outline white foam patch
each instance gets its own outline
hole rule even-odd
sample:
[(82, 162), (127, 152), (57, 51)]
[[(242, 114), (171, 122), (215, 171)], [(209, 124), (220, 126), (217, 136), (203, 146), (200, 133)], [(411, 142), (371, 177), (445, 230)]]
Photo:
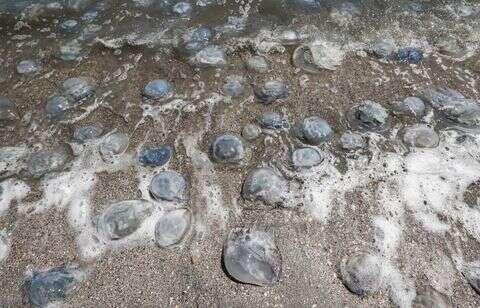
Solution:
[(427, 264), (424, 270), (425, 275), (428, 279), (429, 283), (437, 290), (449, 296), (452, 296), (454, 291), (454, 286), (456, 282), (456, 278), (458, 274), (458, 272), (453, 265), (451, 260), (447, 256), (442, 253), (437, 253), (437, 257), (429, 260), (425, 260)]
[(13, 175), (24, 167), (23, 159), (27, 154), (27, 148), (23, 145), (13, 147), (0, 147), (0, 176), (5, 177)]
[[(480, 154), (478, 150), (478, 138), (473, 141), (466, 141), (461, 145), (453, 143), (443, 144), (437, 149), (424, 150), (408, 155), (405, 161), (407, 173), (402, 179), (402, 194), (408, 208), (413, 211), (415, 216), (420, 218), (424, 227), (430, 231), (446, 231), (451, 223), (456, 221), (462, 222), (468, 232), (478, 240), (480, 240), (480, 223), (474, 220), (480, 218), (479, 210), (468, 207), (463, 201), (463, 195), (468, 185), (480, 178), (480, 164), (477, 159)], [(440, 221), (440, 217), (446, 217), (453, 220)], [(444, 137), (452, 139), (450, 135)], [(447, 134), (455, 134), (453, 131)], [(449, 148), (448, 152), (445, 147)]]
[(402, 236), (402, 232), (401, 227), (398, 222), (393, 221), (392, 219), (388, 219), (382, 216), (374, 216), (372, 220), (374, 225), (376, 228), (376, 235), (375, 237), (377, 245), (380, 251), (387, 257), (394, 255), (398, 244)]
[[(305, 192), (303, 199), (306, 211), (319, 221), (327, 223), (334, 210), (354, 207), (346, 196), (349, 192), (362, 191), (369, 202), (373, 202), (374, 210), (371, 221), (375, 229), (375, 242), (379, 252), (385, 261), (384, 269), (393, 302), (401, 307), (408, 307), (414, 298), (415, 292), (412, 282), (403, 276), (394, 264), (398, 254), (397, 249), (402, 245), (408, 217), (423, 227), (425, 231), (441, 235), (446, 232), (455, 232), (458, 228), (457, 224), (461, 223), (467, 232), (480, 241), (480, 210), (470, 207), (463, 201), (463, 195), (469, 185), (480, 179), (480, 137), (472, 134), (461, 143), (456, 142), (460, 134), (457, 130), (441, 132), (441, 144), (436, 149), (413, 149), (408, 153), (403, 153), (403, 145), (396, 146), (398, 153), (389, 153), (378, 150), (376, 144), (380, 139), (375, 140), (369, 145), (373, 154), (370, 159), (357, 155), (347, 159), (348, 170), (344, 175), (332, 169), (334, 165), (328, 161), (324, 163), (324, 167), (313, 173), (301, 175), (305, 178)], [(449, 288), (447, 283), (444, 281), (437, 284), (444, 290)], [(396, 138), (394, 133), (390, 138)]]
[(405, 278), (397, 268), (393, 266), (392, 261), (387, 260), (382, 263), (382, 271), (385, 281), (390, 293), (390, 297), (392, 301), (397, 307), (406, 308), (411, 307), (413, 301), (416, 295), (415, 287), (413, 282)]
[(445, 133), (442, 143), (437, 149), (416, 149), (406, 155), (402, 153), (374, 153), (372, 159), (347, 159), (349, 170), (343, 175), (338, 172), (330, 171), (330, 167), (324, 167), (320, 172), (314, 173), (307, 177), (306, 188), (310, 193), (306, 200), (307, 208), (314, 217), (326, 222), (332, 205), (345, 205), (347, 201), (344, 197), (346, 193), (358, 188), (381, 181), (375, 192), (381, 200), (380, 204), (384, 210), (394, 213), (399, 220), (406, 209), (410, 210), (415, 218), (421, 222), (425, 229), (432, 231), (445, 229), (449, 222), (440, 221), (438, 216), (442, 215), (464, 222), (474, 237), (480, 236), (480, 223), (476, 224), (473, 218), (480, 212), (467, 206), (463, 201), (463, 195), (468, 185), (480, 178), (480, 164), (477, 160), (480, 155), (480, 150), (478, 146), (480, 139), (468, 139), (462, 145), (454, 142), (456, 133), (451, 131)]
[(0, 262), (7, 258), (10, 248), (10, 237), (5, 230), (0, 230)]
[[(155, 224), (164, 212), (164, 209), (169, 208), (170, 204), (166, 202), (151, 202), (152, 211), (144, 220), (138, 229), (132, 234), (124, 238), (113, 241), (104, 238), (95, 225), (95, 218), (92, 212), (92, 192), (97, 180), (96, 172), (106, 171), (111, 172), (122, 170), (132, 165), (134, 161), (134, 155), (124, 154), (118, 157), (112, 164), (103, 162), (97, 150), (99, 141), (92, 144), (88, 144), (78, 157), (70, 171), (59, 174), (52, 178), (47, 178), (41, 183), (45, 194), (40, 201), (29, 205), (30, 210), (40, 212), (52, 207), (60, 209), (67, 209), (68, 222), (75, 232), (79, 254), (83, 260), (92, 260), (97, 258), (108, 250), (116, 250), (145, 244), (149, 245), (153, 243)], [(140, 177), (142, 181), (140, 186), (143, 193), (148, 196), (148, 183), (154, 172), (149, 173), (144, 170), (146, 178)]]
[(66, 209), (69, 224), (76, 234), (77, 244), (80, 256), (83, 260), (90, 260), (99, 256), (105, 249), (98, 240), (96, 231), (92, 223), (92, 206), (91, 202), (92, 192), (97, 180), (96, 172), (113, 172), (125, 169), (132, 164), (133, 159), (132, 155), (126, 154), (119, 155), (111, 162), (104, 162), (98, 150), (99, 144), (104, 140), (102, 139), (94, 140), (84, 145), (72, 144), (72, 149), (76, 158), (73, 162), (69, 170), (43, 178), (41, 182), (41, 187), (43, 191), (43, 195), (40, 200), (28, 204), (24, 204), (18, 209), (25, 214), (41, 213), (53, 207), (61, 210)]
[(366, 185), (372, 181), (371, 172), (367, 157), (361, 157), (357, 160), (353, 159), (347, 161), (349, 171), (343, 175), (335, 166), (335, 159), (332, 155), (328, 155), (324, 162), (319, 166), (303, 172), (300, 176), (304, 182), (299, 201), (305, 205), (305, 210), (310, 213), (313, 217), (322, 222), (327, 224), (333, 209), (337, 209), (341, 210), (347, 206), (355, 206), (345, 201), (345, 194)]
[(24, 182), (20, 180), (14, 179), (8, 179), (0, 183), (0, 216), (6, 212), (13, 201), (19, 201), (26, 197), (30, 191), (30, 187)]
[(178, 137), (182, 141), (185, 148), (187, 156), (191, 161), (194, 168), (194, 177), (198, 186), (197, 191), (200, 195), (195, 206), (201, 211), (206, 208), (206, 217), (200, 217), (203, 221), (196, 220), (196, 230), (199, 236), (208, 231), (208, 224), (215, 223), (222, 228), (224, 227), (228, 217), (228, 212), (223, 205), (221, 187), (215, 183), (216, 177), (214, 167), (207, 154), (199, 149), (198, 144), (201, 139), (210, 128), (211, 124), (212, 111), (216, 104), (221, 103), (225, 97), (217, 93), (211, 93), (206, 99), (197, 103), (196, 107), (209, 107), (205, 116), (203, 127), (195, 132), (190, 132), (184, 135)]
[(161, 105), (157, 105), (153, 106), (148, 104), (145, 104), (141, 106), (143, 110), (143, 117), (150, 117), (154, 119), (157, 119), (162, 115), (169, 112), (174, 111), (178, 111), (180, 112), (185, 108), (191, 104), (191, 103), (182, 99), (174, 99), (170, 101)]
[(82, 112), (77, 116), (67, 120), (61, 121), (63, 123), (68, 124), (72, 124), (82, 120), (89, 116), (89, 115), (97, 109), (104, 103), (103, 99), (112, 93), (112, 91), (108, 91), (104, 93), (103, 93), (101, 97), (102, 98), (95, 98), (93, 102), (93, 103), (86, 105), (81, 108)]
[[(63, 204), (69, 208), (68, 213), (68, 220), (71, 227), (75, 230), (77, 237), (77, 244), (81, 258), (88, 260), (93, 259), (103, 252), (101, 245), (99, 245), (96, 239), (96, 234), (91, 221), (91, 204), (90, 202), (92, 190), (96, 182), (96, 176), (92, 173), (85, 173), (74, 180), (71, 176), (70, 173), (65, 180), (72, 180), (69, 188), (73, 188), (73, 191), (67, 188), (63, 200), (59, 200), (57, 206)], [(45, 192), (47, 194), (51, 192), (48, 188)]]
[[(221, 187), (215, 183), (216, 176), (215, 174), (214, 167), (207, 154), (198, 149), (198, 142), (202, 134), (190, 135), (184, 137), (183, 142), (188, 158), (190, 159), (195, 170), (193, 174), (197, 185), (197, 191), (200, 195), (196, 205), (199, 209), (206, 208), (207, 217), (203, 218), (210, 222), (214, 221), (218, 223), (220, 227), (224, 227), (228, 216), (228, 211), (223, 207)], [(207, 226), (206, 221), (196, 221), (197, 227), (197, 232), (206, 232), (208, 227)]]
[(317, 219), (323, 222), (327, 222), (329, 218), (332, 208), (337, 204), (336, 201), (341, 190), (333, 189), (331, 187), (341, 186), (341, 174), (331, 163), (325, 163), (321, 168), (315, 168), (316, 173), (313, 174), (309, 173), (306, 174), (306, 180), (302, 189), (304, 204), (307, 210)]
[[(62, 210), (66, 210), (69, 224), (75, 232), (78, 250), (81, 258), (85, 260), (96, 259), (108, 250), (154, 243), (154, 232), (156, 223), (166, 210), (183, 206), (185, 205), (168, 202), (159, 202), (151, 199), (148, 188), (155, 171), (138, 165), (135, 154), (127, 153), (116, 155), (112, 161), (105, 162), (100, 155), (98, 147), (109, 134), (107, 134), (102, 138), (90, 141), (83, 145), (71, 144), (75, 158), (69, 170), (44, 177), (40, 184), (44, 194), (40, 200), (20, 206), (19, 211), (25, 214), (41, 213), (53, 207)], [(133, 166), (137, 169), (138, 187), (141, 192), (143, 199), (151, 200), (152, 212), (134, 233), (122, 239), (111, 241), (104, 238), (95, 225), (95, 219), (92, 215), (92, 193), (97, 181), (97, 172), (116, 172)], [(203, 135), (199, 134), (195, 140), (189, 140), (186, 144), (188, 156), (192, 159), (196, 172), (194, 176), (200, 184), (202, 205), (207, 207), (207, 217), (205, 221), (201, 220), (203, 231), (207, 231), (207, 222), (214, 221), (218, 222), (223, 226), (226, 220), (227, 213), (222, 206), (222, 196), (220, 188), (215, 184), (212, 176), (213, 172), (213, 166), (209, 160), (207, 155), (196, 148), (198, 139)], [(197, 103), (191, 111), (196, 111), (198, 107), (208, 106), (208, 111), (204, 131), (210, 127), (212, 109), (216, 103), (222, 101), (222, 96), (213, 93), (208, 98)], [(178, 100), (165, 105), (160, 108), (155, 108), (155, 112), (146, 114), (155, 119), (161, 117), (161, 114), (175, 110), (179, 111), (185, 106)]]

